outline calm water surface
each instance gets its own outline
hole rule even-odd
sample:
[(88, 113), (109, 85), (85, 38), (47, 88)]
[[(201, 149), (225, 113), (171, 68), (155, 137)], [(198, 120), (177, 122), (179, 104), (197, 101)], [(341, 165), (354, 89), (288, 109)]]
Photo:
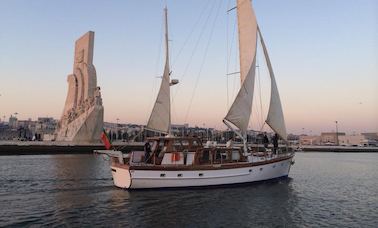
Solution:
[(295, 162), (288, 179), (274, 182), (256, 184), (245, 186), (209, 189), (128, 191), (113, 187), (108, 161), (93, 155), (49, 155), (27, 156), (0, 156), (0, 226), (73, 226), (77, 227), (88, 226), (159, 227), (309, 227), (378, 227), (378, 154), (322, 153), (296, 153)]

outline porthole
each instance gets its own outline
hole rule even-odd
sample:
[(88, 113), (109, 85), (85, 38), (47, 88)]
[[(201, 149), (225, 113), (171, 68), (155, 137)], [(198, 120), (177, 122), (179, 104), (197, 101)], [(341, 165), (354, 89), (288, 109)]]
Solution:
[(252, 171), (252, 169), (249, 169), (250, 174)]
[(165, 175), (166, 174), (162, 173), (161, 172), (160, 177), (165, 177)]
[(203, 175), (203, 173), (199, 173), (199, 176), (202, 177)]
[(260, 168), (260, 171), (264, 170), (262, 169), (264, 168)]
[(273, 168), (277, 167), (275, 166), (277, 165), (273, 165)]
[(184, 175), (182, 174), (177, 174), (177, 177), (182, 177)]

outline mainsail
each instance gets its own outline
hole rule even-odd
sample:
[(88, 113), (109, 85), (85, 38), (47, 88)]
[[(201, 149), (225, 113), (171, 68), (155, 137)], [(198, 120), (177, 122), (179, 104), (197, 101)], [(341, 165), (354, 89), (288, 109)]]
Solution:
[(266, 122), (280, 137), (286, 141), (287, 139), (287, 134), (282, 107), (279, 94), (272, 67), (264, 41), (261, 33), (259, 28), (258, 27), (258, 31), (263, 50), (266, 61), (268, 68), (271, 80), (271, 95), (269, 108), (268, 115), (266, 121)]
[(224, 120), (225, 120), (235, 125), (244, 135), (247, 129), (251, 113), (252, 107), (254, 84), (255, 80), (256, 58), (257, 28), (257, 22), (250, 0), (237, 0), (237, 12), (238, 20), (239, 42), (240, 68), (241, 87), (235, 99)]
[(165, 37), (166, 55), (165, 66), (161, 84), (159, 92), (155, 103), (148, 122), (146, 128), (150, 130), (156, 131), (169, 134), (171, 122), (170, 101), (170, 75), (169, 58), (168, 35), (167, 9), (165, 7)]
[(241, 87), (235, 99), (224, 120), (225, 123), (230, 122), (239, 128), (240, 132), (244, 135), (247, 129), (252, 109), (255, 77), (257, 40), (259, 36), (270, 75), (271, 81), (271, 93), (270, 104), (266, 123), (282, 138), (286, 140), (287, 136), (282, 107), (276, 82), (271, 64), (263, 38), (257, 24), (257, 21), (250, 0), (237, 0), (237, 14), (238, 20), (239, 42), (240, 68)]

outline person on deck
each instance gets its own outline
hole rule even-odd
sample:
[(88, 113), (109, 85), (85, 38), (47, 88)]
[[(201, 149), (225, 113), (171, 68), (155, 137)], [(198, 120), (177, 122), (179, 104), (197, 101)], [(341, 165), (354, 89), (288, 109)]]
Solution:
[(147, 163), (150, 157), (151, 150), (151, 146), (149, 142), (146, 142), (144, 146), (144, 150), (145, 152), (144, 157), (144, 161)]
[(267, 149), (269, 144), (269, 140), (267, 135), (265, 131), (264, 134), (263, 139), (263, 143), (266, 150)]
[(275, 154), (278, 150), (278, 143), (279, 137), (277, 133), (275, 133), (275, 136), (274, 134), (272, 141), (273, 139), (273, 151)]

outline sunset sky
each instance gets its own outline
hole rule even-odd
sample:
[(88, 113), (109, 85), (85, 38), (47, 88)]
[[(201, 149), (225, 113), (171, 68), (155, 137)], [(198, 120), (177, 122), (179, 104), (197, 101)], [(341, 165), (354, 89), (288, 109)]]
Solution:
[[(146, 124), (158, 89), (164, 64), (163, 27), (163, 7), (168, 4), (172, 78), (180, 79), (180, 84), (172, 88), (173, 105), (172, 110), (173, 122), (224, 129), (222, 121), (238, 89), (239, 83), (238, 74), (226, 76), (226, 74), (238, 71), (238, 42), (235, 24), (235, 9), (227, 14), (227, 10), (235, 6), (235, 1), (223, 0), (162, 1), (154, 0), (131, 1), (69, 0), (52, 1), (46, 0), (1, 0), (0, 8), (0, 119), (17, 111), (19, 120), (44, 116), (59, 118), (62, 113), (67, 91), (67, 77), (72, 71), (75, 40), (90, 30), (95, 32), (94, 64), (97, 71), (98, 84), (101, 88), (105, 111), (105, 121), (115, 122), (118, 117), (122, 123)], [(378, 0), (289, 0), (254, 0), (253, 4), (262, 33), (269, 52), (279, 89), (288, 132), (313, 134), (335, 130), (335, 121), (339, 121), (339, 130), (349, 133), (378, 131)], [(250, 128), (260, 129), (262, 121), (261, 112), (267, 114), (267, 104), (260, 105), (260, 96), (256, 95)], [(259, 55), (260, 69), (261, 101), (269, 101), (269, 85), (263, 58)]]

